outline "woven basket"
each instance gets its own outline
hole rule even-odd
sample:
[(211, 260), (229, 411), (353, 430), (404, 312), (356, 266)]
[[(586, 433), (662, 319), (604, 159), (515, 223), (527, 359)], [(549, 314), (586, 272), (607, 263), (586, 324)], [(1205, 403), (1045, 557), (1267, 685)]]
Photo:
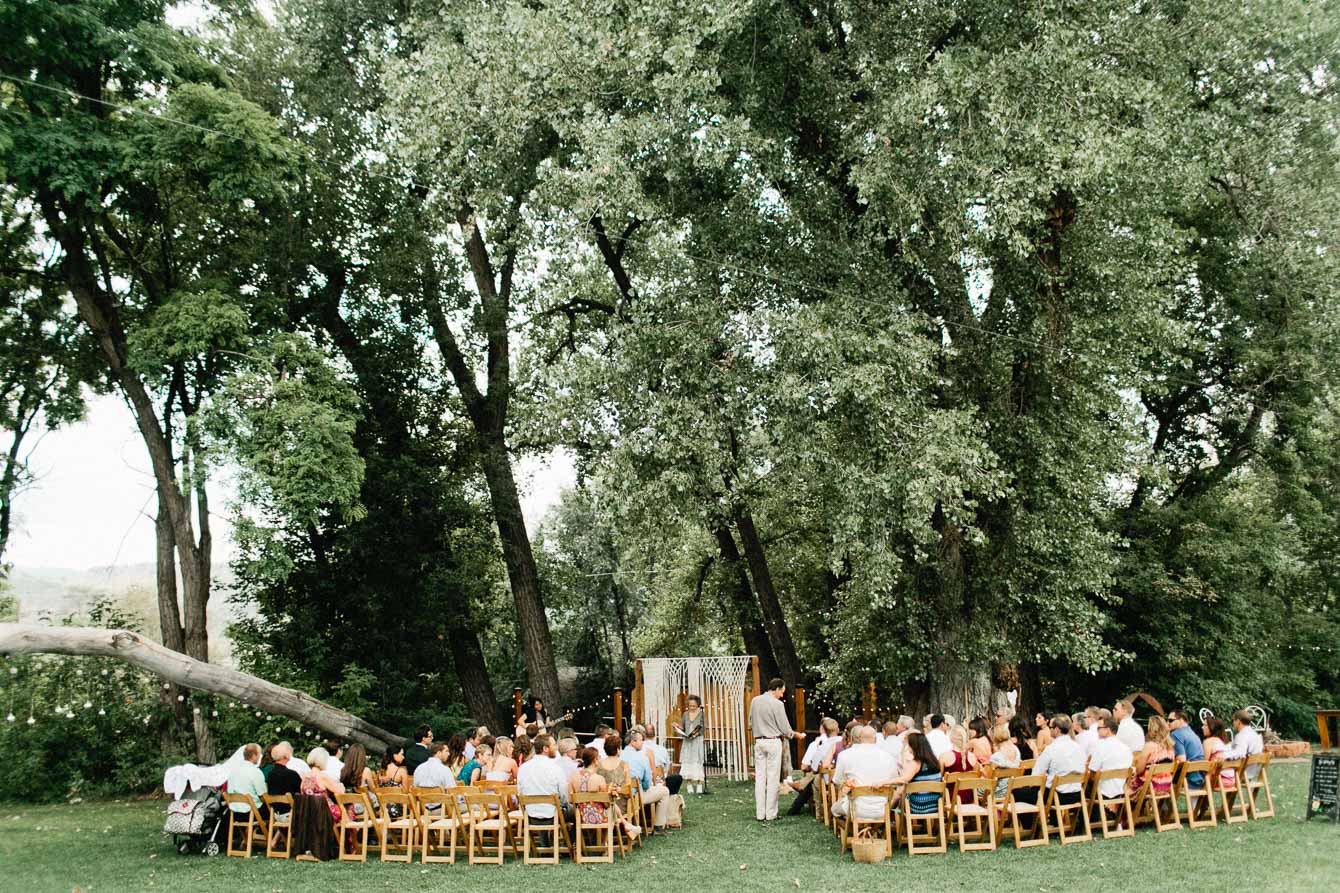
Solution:
[(885, 840), (876, 836), (870, 830), (862, 828), (851, 842), (853, 857), (856, 863), (875, 864), (884, 861), (887, 856), (887, 845)]

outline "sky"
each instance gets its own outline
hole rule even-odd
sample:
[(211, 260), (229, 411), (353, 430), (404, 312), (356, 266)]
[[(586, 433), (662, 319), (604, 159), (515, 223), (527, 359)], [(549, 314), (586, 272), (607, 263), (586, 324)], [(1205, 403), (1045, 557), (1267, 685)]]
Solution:
[[(93, 397), (84, 421), (45, 434), (37, 441), (29, 461), (38, 481), (15, 499), (15, 528), (6, 558), (19, 569), (64, 568), (80, 569), (154, 562), (154, 488), (148, 457), (129, 410), (118, 396)], [(576, 478), (571, 456), (558, 450), (546, 458), (524, 460), (516, 470), (528, 527), (533, 533), (545, 511)], [(227, 509), (235, 494), (226, 471), (216, 475), (209, 485), (215, 562), (226, 563), (234, 554)]]

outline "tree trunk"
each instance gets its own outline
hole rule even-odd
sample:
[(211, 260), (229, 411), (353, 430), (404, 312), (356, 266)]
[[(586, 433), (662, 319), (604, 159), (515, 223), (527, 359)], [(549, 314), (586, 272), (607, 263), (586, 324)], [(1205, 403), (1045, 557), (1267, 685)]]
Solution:
[(718, 525), (713, 532), (717, 541), (723, 567), (729, 576), (725, 587), (746, 652), (758, 656), (761, 676), (771, 678), (779, 674), (778, 664), (762, 621), (757, 602), (752, 591), (738, 548), (730, 531), (725, 525)]
[(335, 737), (356, 741), (378, 752), (393, 744), (404, 744), (403, 738), (305, 694), (229, 668), (201, 662), (169, 649), (130, 631), (75, 627), (55, 627), (0, 623), (0, 655), (43, 653), (116, 658), (189, 688), (238, 699), (261, 710), (285, 716)]
[(510, 733), (510, 724), (504, 722), (504, 716), (499, 707), (487, 668), (481, 644), (477, 632), (462, 618), (460, 622), (449, 620), (447, 637), (455, 671), (467, 705), (478, 724), (486, 724)]
[(791, 689), (804, 684), (803, 672), (783, 610), (775, 590), (764, 550), (751, 515), (747, 512), (740, 512), (736, 517), (736, 526), (740, 533), (745, 556), (761, 610), (766, 632), (783, 679)]
[(992, 717), (993, 690), (989, 669), (981, 664), (960, 662), (951, 651), (939, 650), (932, 671), (929, 697), (930, 709), (935, 712), (951, 714), (964, 724), (976, 716)]
[(505, 441), (499, 438), (482, 438), (482, 465), (499, 534), (516, 610), (520, 635), (532, 693), (549, 704), (558, 705), (561, 697), (555, 657), (536, 566)]
[[(156, 583), (161, 639), (165, 647), (178, 652), (185, 652), (184, 636), (177, 599), (177, 580), (174, 542), (170, 522), (160, 496), (158, 515), (156, 519)], [(164, 678), (160, 687), (160, 700), (174, 718), (174, 722), (165, 722), (160, 730), (160, 750), (165, 755), (175, 754), (178, 749), (178, 736), (192, 725), (189, 705), (177, 698), (185, 695), (185, 691)]]
[[(207, 663), (209, 659), (209, 642), (207, 620), (207, 610), (211, 584), (212, 539), (207, 497), (204, 478), (198, 466), (198, 454), (193, 451), (191, 455), (196, 465), (194, 480), (199, 536), (196, 549), (183, 563), (183, 569), (189, 564), (193, 566), (193, 586), (184, 586), (183, 610), (185, 617), (186, 652), (192, 658)], [(197, 698), (192, 714), (197, 762), (203, 765), (215, 763), (216, 752), (208, 721), (210, 703), (206, 700)]]

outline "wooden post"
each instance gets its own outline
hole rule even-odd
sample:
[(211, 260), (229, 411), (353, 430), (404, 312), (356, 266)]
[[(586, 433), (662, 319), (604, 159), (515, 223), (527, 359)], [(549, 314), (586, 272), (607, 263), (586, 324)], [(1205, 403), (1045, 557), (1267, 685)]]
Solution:
[(751, 657), (752, 679), (752, 691), (746, 695), (745, 713), (746, 733), (746, 765), (751, 765), (754, 741), (752, 728), (749, 724), (748, 706), (751, 699), (762, 693), (758, 658), (756, 655)]
[(615, 728), (619, 735), (622, 737), (624, 731), (623, 710), (623, 689), (620, 687), (615, 687), (613, 695), (613, 708), (614, 712)]
[(518, 726), (522, 724), (523, 707), (522, 706), (522, 688), (514, 688), (513, 695), (514, 717), (514, 726)]
[(631, 707), (631, 717), (634, 722), (640, 722), (645, 720), (645, 698), (643, 672), (641, 658), (635, 662), (635, 687)]
[[(795, 731), (806, 731), (805, 706), (805, 687), (797, 686), (794, 691)], [(796, 751), (795, 767), (799, 767), (804, 754), (804, 741), (798, 739), (795, 743)]]
[[(677, 694), (675, 712), (674, 717), (666, 717), (663, 741), (670, 740), (675, 725), (679, 723), (686, 707), (687, 692), (681, 691)], [(680, 763), (680, 752), (683, 740), (675, 733), (673, 740), (673, 745), (671, 749), (673, 763)]]
[(876, 702), (876, 690), (874, 681), (869, 681), (866, 688), (865, 695), (863, 699), (863, 719), (867, 722), (871, 722), (874, 718)]

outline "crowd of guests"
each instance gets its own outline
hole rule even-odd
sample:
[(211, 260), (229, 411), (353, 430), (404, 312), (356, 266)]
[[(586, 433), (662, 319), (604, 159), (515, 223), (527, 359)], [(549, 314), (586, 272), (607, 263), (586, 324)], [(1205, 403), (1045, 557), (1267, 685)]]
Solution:
[[(848, 797), (853, 788), (941, 780), (953, 773), (968, 772), (995, 775), (995, 770), (1032, 766), (1027, 771), (1045, 778), (1048, 792), (1059, 777), (1118, 769), (1133, 769), (1128, 782), (1115, 779), (1101, 782), (1103, 797), (1120, 797), (1123, 783), (1135, 794), (1149, 781), (1158, 792), (1170, 790), (1178, 763), (1234, 760), (1263, 752), (1264, 742), (1245, 709), (1233, 713), (1231, 739), (1222, 721), (1212, 716), (1202, 723), (1198, 735), (1190, 715), (1180, 708), (1151, 716), (1143, 728), (1135, 720), (1133, 703), (1119, 700), (1111, 710), (1094, 706), (1073, 715), (1035, 716), (1031, 722), (1005, 709), (991, 720), (978, 716), (964, 725), (948, 714), (927, 715), (920, 726), (908, 715), (878, 727), (853, 719), (841, 733), (837, 721), (826, 717), (801, 761), (802, 778), (785, 786), (800, 792), (789, 812), (799, 815), (812, 799), (813, 779), (827, 771), (842, 794), (832, 807), (835, 815), (844, 816), (854, 809), (858, 818), (879, 819), (887, 801), (882, 797)], [(917, 794), (903, 807), (915, 815), (937, 811), (937, 794)], [(1080, 802), (1081, 785), (1071, 782), (1056, 786), (1055, 795), (1059, 803)], [(1231, 768), (1210, 783), (1229, 791), (1237, 786)], [(1203, 774), (1195, 771), (1186, 779), (1194, 789), (1205, 785)], [(1037, 798), (1037, 789), (1016, 791), (1016, 799)], [(994, 792), (1003, 798), (1008, 779), (1001, 776)], [(892, 796), (896, 809), (902, 796), (900, 786)]]
[[(494, 781), (515, 786), (520, 795), (555, 795), (566, 820), (574, 820), (573, 793), (611, 792), (611, 805), (581, 803), (584, 823), (603, 823), (610, 808), (630, 839), (644, 832), (627, 802), (635, 784), (643, 804), (650, 807), (651, 835), (669, 834), (669, 826), (678, 826), (682, 802), (677, 796), (683, 776), (671, 773), (671, 753), (657, 741), (654, 726), (632, 725), (623, 737), (607, 726), (599, 725), (593, 738), (583, 746), (573, 731), (559, 726), (552, 734), (536, 721), (520, 725), (513, 736), (494, 736), (483, 725), (450, 736), (445, 742), (436, 740), (431, 726), (418, 726), (408, 746), (394, 746), (372, 759), (363, 745), (327, 741), (309, 751), (304, 761), (295, 756), (290, 742), (278, 741), (263, 749), (255, 743), (243, 746), (243, 761), (232, 768), (227, 779), (228, 792), (248, 795), (259, 812), (269, 818), (262, 795), (316, 795), (324, 797), (334, 822), (342, 818), (337, 794), (393, 788), (451, 789)], [(533, 825), (554, 822), (555, 806), (529, 803), (526, 808)], [(276, 821), (285, 822), (289, 817), (276, 806)], [(232, 810), (246, 810), (245, 804), (234, 803)]]

